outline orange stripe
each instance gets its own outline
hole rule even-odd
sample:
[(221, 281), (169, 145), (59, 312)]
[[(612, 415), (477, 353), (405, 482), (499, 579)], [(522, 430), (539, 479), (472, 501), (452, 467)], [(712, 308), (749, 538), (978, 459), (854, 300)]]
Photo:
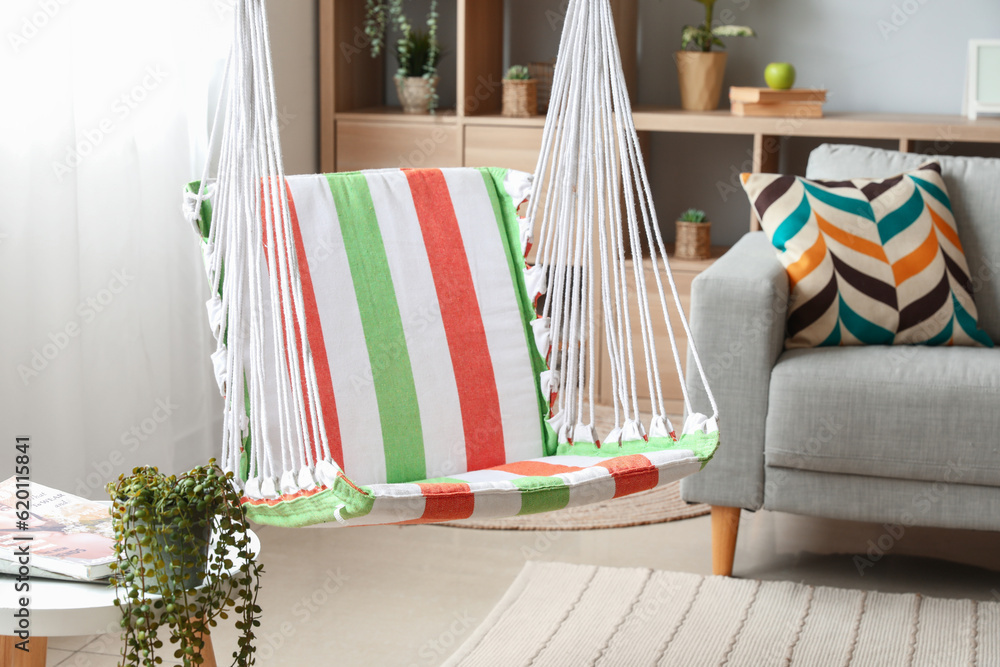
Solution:
[(943, 218), (936, 214), (930, 206), (926, 206), (934, 223), (937, 228), (960, 252), (964, 252), (960, 239), (955, 231)]
[(659, 470), (643, 455), (630, 455), (608, 459), (595, 464), (609, 470), (616, 483), (615, 498), (620, 497), (655, 488), (659, 482)]
[(911, 253), (894, 264), (892, 268), (895, 280), (897, 286), (924, 270), (937, 256), (939, 249), (939, 245), (933, 228), (923, 243)]
[(888, 264), (889, 262), (881, 245), (849, 233), (835, 226), (814, 212), (821, 232), (841, 244), (857, 252), (874, 258)]
[(811, 273), (816, 268), (821, 264), (827, 253), (827, 249), (822, 233), (817, 235), (817, 240), (799, 259), (786, 268), (789, 278), (789, 289), (793, 289), (795, 285)]
[(472, 272), (466, 253), (458, 221), (444, 174), (439, 169), (405, 170), (438, 297), (439, 310), (453, 364), (453, 371), (459, 398), (465, 437), (467, 470), (481, 470), (506, 462), (505, 441), (495, 374)]
[(466, 519), (472, 516), (474, 508), (474, 497), (468, 484), (460, 483), (439, 483), (435, 484), (418, 484), (425, 498), (425, 508), (422, 516), (418, 519), (400, 522), (399, 525), (430, 523)]
[(547, 477), (562, 473), (566, 473), (579, 471), (583, 469), (579, 467), (553, 464), (535, 461), (522, 461), (493, 467), (491, 470), (496, 470), (529, 477), (534, 476)]
[[(286, 181), (286, 190), (297, 259), (300, 272), (300, 280), (306, 324), (306, 331), (313, 360), (316, 378), (320, 413), (322, 416), (331, 456), (339, 467), (344, 468), (344, 459), (339, 420), (325, 340), (306, 253), (291, 190)], [(304, 397), (308, 408), (305, 361), (302, 357), (302, 349), (300, 344), (299, 353)], [(313, 432), (312, 420), (310, 418), (309, 427), (314, 462), (320, 458), (316, 450), (316, 443), (319, 439)]]
[(265, 505), (273, 507), (287, 501), (290, 501), (298, 498), (312, 496), (328, 489), (324, 486), (319, 486), (311, 490), (301, 490), (293, 494), (287, 495), (283, 495), (276, 499), (252, 499), (246, 496), (241, 497), (241, 504), (256, 506), (261, 506)]

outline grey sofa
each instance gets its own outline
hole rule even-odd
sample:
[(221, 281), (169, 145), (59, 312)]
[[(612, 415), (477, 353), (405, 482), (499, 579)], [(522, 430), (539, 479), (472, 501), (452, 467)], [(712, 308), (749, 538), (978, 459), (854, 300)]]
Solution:
[[(740, 509), (764, 509), (842, 519), (914, 525), (1000, 530), (1000, 348), (848, 347), (784, 351), (783, 342), (789, 288), (786, 274), (763, 232), (747, 235), (692, 284), (692, 331), (719, 405), (721, 444), (713, 462), (683, 483), (684, 500), (712, 504), (714, 570), (730, 575)], [(995, 343), (1000, 343), (1000, 159), (940, 157), (971, 274), (980, 325)], [(807, 177), (830, 179), (889, 176), (918, 166), (929, 157), (855, 146), (822, 145), (810, 154)], [(707, 412), (705, 392), (693, 376), (688, 388), (696, 410)]]

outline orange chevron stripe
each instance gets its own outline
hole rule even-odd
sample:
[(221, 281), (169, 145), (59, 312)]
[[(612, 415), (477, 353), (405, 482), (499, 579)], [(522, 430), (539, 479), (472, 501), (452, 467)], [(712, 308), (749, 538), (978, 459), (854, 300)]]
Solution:
[(892, 269), (897, 286), (924, 270), (935, 259), (939, 250), (939, 244), (932, 228), (927, 238), (916, 250), (892, 265)]
[(934, 223), (937, 228), (959, 251), (964, 253), (961, 242), (955, 230), (929, 206), (926, 206)]
[(887, 264), (889, 263), (883, 248), (880, 244), (873, 242), (849, 233), (837, 227), (824, 219), (814, 211), (820, 230), (827, 236), (841, 244), (855, 251), (881, 261)]
[(793, 289), (795, 285), (811, 273), (816, 268), (821, 264), (827, 253), (827, 249), (823, 235), (818, 233), (816, 242), (800, 256), (800, 258), (786, 268), (789, 279), (789, 289)]

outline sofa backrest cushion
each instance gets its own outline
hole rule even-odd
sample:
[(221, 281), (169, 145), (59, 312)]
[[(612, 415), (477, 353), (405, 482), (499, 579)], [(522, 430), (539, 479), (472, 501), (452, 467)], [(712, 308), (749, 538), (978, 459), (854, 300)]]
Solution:
[(853, 145), (823, 144), (810, 153), (806, 177), (812, 179), (842, 180), (856, 178), (883, 178), (916, 168), (929, 159), (939, 162), (942, 168), (944, 180), (951, 198), (959, 235), (967, 258), (975, 300), (979, 313), (979, 325), (995, 343), (1000, 343), (1000, 159), (971, 157), (933, 156), (906, 153)]

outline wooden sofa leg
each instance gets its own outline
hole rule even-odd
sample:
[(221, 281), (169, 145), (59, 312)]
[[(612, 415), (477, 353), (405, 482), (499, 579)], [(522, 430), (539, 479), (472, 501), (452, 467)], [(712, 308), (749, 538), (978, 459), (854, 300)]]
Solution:
[(741, 510), (737, 507), (711, 506), (712, 541), (712, 566), (714, 575), (727, 576), (732, 576), (736, 543)]

